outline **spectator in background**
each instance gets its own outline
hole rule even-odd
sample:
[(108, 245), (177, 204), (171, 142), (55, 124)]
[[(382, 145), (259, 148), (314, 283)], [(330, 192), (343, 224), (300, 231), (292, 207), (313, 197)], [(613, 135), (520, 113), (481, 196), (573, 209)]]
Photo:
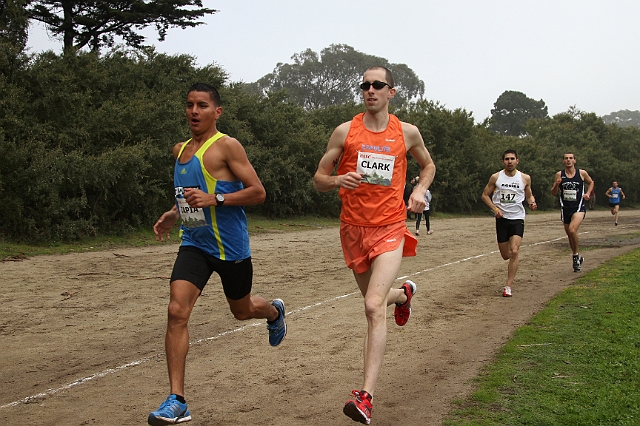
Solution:
[[(432, 196), (430, 190), (427, 190), (425, 194), (425, 207), (422, 213), (416, 213), (416, 231), (415, 233), (418, 237), (419, 233), (419, 227), (423, 216), (424, 216), (426, 228), (427, 228), (427, 235), (431, 235), (433, 232), (430, 226), (430, 204), (432, 200)], [(416, 180), (417, 182), (419, 178), (417, 176)]]
[(589, 195), (589, 200), (588, 207), (589, 205), (589, 210), (594, 210), (596, 202), (596, 196), (595, 189), (593, 189)]
[(414, 187), (416, 183), (415, 179), (411, 179), (410, 183), (405, 184), (403, 198), (407, 214), (407, 218), (412, 220), (412, 213), (409, 209), (408, 206), (409, 200), (413, 191)]

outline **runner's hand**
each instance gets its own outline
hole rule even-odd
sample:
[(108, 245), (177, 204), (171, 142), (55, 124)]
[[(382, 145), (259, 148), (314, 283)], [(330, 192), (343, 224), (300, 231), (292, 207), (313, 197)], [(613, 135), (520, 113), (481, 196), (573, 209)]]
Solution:
[(353, 190), (357, 188), (360, 184), (362, 179), (362, 174), (354, 172), (349, 172), (346, 174), (338, 176), (338, 186), (346, 189)]
[(212, 201), (215, 200), (215, 196), (207, 193), (199, 189), (193, 188), (185, 188), (184, 197), (189, 206), (193, 208), (203, 208), (215, 205)]
[(408, 202), (408, 210), (414, 213), (422, 213), (426, 205), (424, 198), (424, 194), (420, 195), (416, 192), (420, 191), (414, 191), (411, 195)]
[(157, 241), (165, 241), (166, 236), (166, 240), (170, 240), (170, 231), (172, 227), (176, 224), (179, 216), (177, 210), (172, 209), (166, 212), (160, 217), (156, 223), (153, 228), (155, 235)]

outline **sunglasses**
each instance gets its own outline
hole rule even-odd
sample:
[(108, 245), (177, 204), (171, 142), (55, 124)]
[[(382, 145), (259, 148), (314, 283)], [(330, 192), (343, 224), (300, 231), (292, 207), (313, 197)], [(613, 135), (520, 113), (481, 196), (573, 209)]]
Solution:
[(372, 83), (370, 82), (365, 82), (361, 83), (359, 87), (363, 90), (369, 90), (372, 85), (374, 89), (379, 90), (385, 87), (386, 86), (393, 87), (388, 84), (389, 83), (378, 81), (377, 80)]

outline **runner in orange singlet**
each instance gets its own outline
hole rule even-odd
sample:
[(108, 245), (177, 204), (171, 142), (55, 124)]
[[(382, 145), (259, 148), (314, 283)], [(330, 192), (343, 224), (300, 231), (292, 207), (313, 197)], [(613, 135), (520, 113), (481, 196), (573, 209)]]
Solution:
[[(323, 193), (338, 187), (342, 204), (340, 237), (347, 266), (353, 270), (357, 284), (363, 296), (368, 327), (364, 343), (364, 380), (361, 388), (352, 392), (355, 398), (346, 402), (343, 412), (354, 420), (368, 425), (371, 419), (372, 399), (385, 353), (387, 334), (386, 307), (395, 304), (394, 316), (397, 324), (403, 326), (411, 315), (411, 299), (416, 290), (416, 284), (408, 280), (399, 288), (391, 288), (398, 275), (403, 256), (415, 256), (417, 240), (405, 226), (406, 212), (403, 195), (407, 167), (406, 152), (410, 152), (421, 167), (420, 178), (409, 199), (408, 208), (415, 213), (423, 212), (425, 194), (435, 176), (435, 166), (417, 127), (399, 120), (388, 112), (388, 102), (396, 93), (392, 73), (384, 67), (372, 67), (365, 72), (361, 85), (366, 111), (335, 128), (314, 177), (314, 187)], [(337, 174), (332, 174), (338, 165)]]

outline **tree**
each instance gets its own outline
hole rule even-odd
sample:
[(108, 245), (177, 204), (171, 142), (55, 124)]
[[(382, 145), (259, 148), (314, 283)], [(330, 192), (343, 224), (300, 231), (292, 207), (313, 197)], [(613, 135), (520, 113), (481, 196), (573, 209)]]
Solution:
[(390, 64), (386, 59), (362, 53), (345, 44), (333, 44), (317, 53), (309, 49), (292, 56), (293, 64), (278, 63), (273, 72), (266, 75), (249, 87), (253, 90), (263, 94), (285, 90), (289, 99), (308, 110), (356, 101), (361, 101), (361, 91), (358, 86), (363, 73), (367, 68), (377, 65), (386, 67), (392, 71), (398, 91), (392, 102), (398, 105), (402, 105), (413, 99), (420, 99), (424, 93), (424, 84), (406, 64)]
[(522, 136), (526, 134), (525, 128), (528, 121), (532, 118), (540, 119), (548, 117), (548, 109), (545, 103), (542, 99), (538, 101), (527, 97), (524, 93), (516, 91), (504, 91), (498, 98), (494, 105), (494, 109), (491, 110), (492, 120), (491, 125), (491, 129), (503, 135), (512, 136)]
[(602, 118), (606, 124), (616, 124), (621, 127), (627, 127), (631, 126), (640, 127), (640, 111), (621, 110), (604, 116)]
[(44, 23), (47, 29), (55, 37), (62, 39), (65, 53), (88, 46), (95, 51), (103, 47), (113, 47), (116, 37), (121, 37), (128, 46), (135, 48), (144, 47), (145, 37), (135, 32), (151, 25), (155, 25), (160, 41), (164, 41), (168, 27), (179, 27), (183, 29), (203, 24), (196, 20), (207, 14), (214, 14), (216, 10), (202, 7), (202, 0), (134, 0), (130, 1), (110, 0), (31, 0), (28, 8), (29, 18)]
[[(479, 195), (493, 170), (496, 158), (499, 158), (498, 135), (474, 124), (472, 114), (463, 109), (449, 110), (436, 102), (423, 100), (412, 104), (405, 108), (397, 111), (398, 118), (417, 126), (437, 167), (436, 177), (431, 187), (434, 201), (439, 211), (455, 212), (462, 211), (472, 211), (476, 205), (481, 204)], [(416, 161), (409, 158), (408, 169), (408, 176), (417, 176), (420, 169)]]
[(0, 73), (10, 76), (25, 61), (20, 61), (28, 38), (28, 21), (24, 6), (25, 0), (7, 0), (0, 3)]

